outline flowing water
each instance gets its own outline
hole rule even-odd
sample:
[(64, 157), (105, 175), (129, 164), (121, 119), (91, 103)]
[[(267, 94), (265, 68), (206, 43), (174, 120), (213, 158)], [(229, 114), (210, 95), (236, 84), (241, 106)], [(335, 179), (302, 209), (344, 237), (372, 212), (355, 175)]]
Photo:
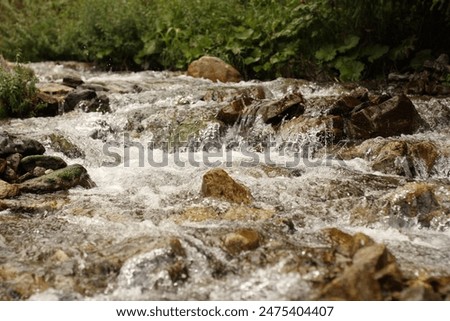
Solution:
[[(431, 125), (431, 130), (399, 138), (407, 141), (424, 140), (433, 142), (442, 154), (430, 175), (419, 175), (416, 179), (373, 171), (367, 160), (360, 158), (342, 161), (320, 152), (328, 147), (314, 132), (288, 136), (295, 146), (307, 147), (307, 154), (280, 148), (286, 141), (271, 126), (258, 121), (248, 129), (245, 124), (223, 129), (215, 119), (218, 110), (226, 104), (226, 96), (241, 90), (261, 85), (267, 94), (277, 99), (297, 86), (308, 102), (335, 98), (347, 89), (337, 85), (323, 86), (299, 80), (279, 79), (268, 82), (249, 81), (236, 84), (219, 84), (170, 72), (110, 73), (70, 68), (52, 63), (31, 64), (41, 81), (60, 82), (63, 76), (76, 74), (89, 84), (103, 87), (110, 100), (111, 113), (86, 113), (78, 109), (52, 118), (15, 119), (1, 122), (2, 130), (36, 139), (45, 145), (47, 154), (60, 156), (70, 164), (77, 163), (84, 165), (97, 187), (90, 189), (77, 188), (49, 195), (21, 195), (14, 208), (1, 211), (0, 258), (4, 275), (9, 271), (15, 275), (15, 280), (8, 282), (15, 292), (6, 295), (40, 300), (63, 299), (90, 300), (299, 300), (316, 298), (316, 285), (329, 281), (329, 272), (320, 259), (331, 247), (322, 229), (334, 227), (351, 234), (363, 232), (379, 243), (384, 243), (396, 258), (405, 276), (423, 275), (436, 276), (450, 275), (450, 217), (449, 150), (450, 98), (417, 98), (412, 99), (422, 117)], [(222, 167), (236, 180), (249, 188), (254, 200), (250, 207), (204, 197), (201, 193), (202, 177), (212, 167)], [(405, 198), (407, 187), (416, 182), (433, 184), (433, 204), (407, 204), (417, 211), (430, 212), (427, 206), (434, 206), (437, 213), (426, 228), (413, 217), (402, 216), (395, 200)], [(261, 237), (258, 248), (238, 254), (230, 253), (224, 244), (227, 236), (242, 228), (256, 229)], [(53, 134), (63, 137), (79, 147), (79, 157), (71, 158), (56, 149), (49, 137)], [(307, 114), (319, 114), (321, 110), (307, 107)], [(191, 146), (208, 145), (207, 152)], [(174, 153), (173, 144), (181, 146)]]

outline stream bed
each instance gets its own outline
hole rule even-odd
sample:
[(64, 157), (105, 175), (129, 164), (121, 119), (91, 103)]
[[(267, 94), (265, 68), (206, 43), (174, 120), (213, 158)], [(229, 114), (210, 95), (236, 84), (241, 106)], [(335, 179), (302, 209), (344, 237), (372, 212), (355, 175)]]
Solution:
[[(64, 76), (77, 76), (92, 87), (100, 88), (109, 99), (110, 112), (84, 112), (81, 107), (54, 117), (2, 120), (1, 130), (41, 141), (47, 154), (59, 156), (69, 164), (83, 164), (97, 187), (89, 189), (80, 187), (50, 194), (21, 194), (0, 211), (0, 298), (4, 300), (263, 300), (370, 299), (380, 300), (450, 299), (450, 97), (409, 97), (429, 128), (412, 134), (386, 138), (376, 137), (360, 142), (331, 142), (317, 134), (321, 129), (312, 127), (306, 132), (282, 131), (257, 119), (250, 126), (243, 121), (233, 126), (224, 126), (215, 116), (237, 93), (257, 87), (263, 89), (266, 98), (279, 99), (294, 89), (301, 92), (306, 102), (306, 114), (314, 118), (350, 88), (337, 84), (321, 85), (301, 80), (281, 79), (265, 82), (216, 83), (171, 72), (146, 72), (128, 73), (100, 72), (81, 66), (46, 62), (31, 64), (41, 82), (61, 82)], [(414, 163), (413, 174), (394, 174), (373, 166), (374, 150), (387, 142), (432, 145), (438, 156), (427, 171), (420, 162)], [(212, 168), (221, 168), (252, 194), (248, 204), (205, 196), (202, 192), (202, 177)], [(56, 143), (55, 136), (71, 143), (72, 154)]]

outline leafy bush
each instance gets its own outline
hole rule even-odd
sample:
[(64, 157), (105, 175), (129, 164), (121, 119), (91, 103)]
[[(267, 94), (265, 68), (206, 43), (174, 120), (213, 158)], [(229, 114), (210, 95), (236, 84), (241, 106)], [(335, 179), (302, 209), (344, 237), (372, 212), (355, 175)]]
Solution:
[(250, 0), (116, 0), (113, 5), (109, 0), (81, 0), (77, 1), (61, 0), (0, 0), (0, 51), (11, 60), (19, 51), (25, 60), (65, 60), (70, 59), (95, 62), (108, 69), (185, 69), (191, 61), (205, 54), (217, 56), (234, 65), (248, 78), (301, 77), (316, 78), (319, 72), (325, 71), (329, 78), (337, 77), (346, 82), (385, 74), (393, 69), (417, 68), (427, 52), (428, 57), (436, 57), (441, 53), (450, 51), (450, 44), (447, 40), (450, 27), (450, 0), (440, 0)]
[(42, 108), (42, 104), (37, 103), (36, 94), (37, 90), (35, 86), (37, 80), (32, 70), (19, 64), (18, 64), (11, 70), (7, 70), (0, 67), (0, 118), (13, 117), (25, 117), (32, 116), (34, 110)]

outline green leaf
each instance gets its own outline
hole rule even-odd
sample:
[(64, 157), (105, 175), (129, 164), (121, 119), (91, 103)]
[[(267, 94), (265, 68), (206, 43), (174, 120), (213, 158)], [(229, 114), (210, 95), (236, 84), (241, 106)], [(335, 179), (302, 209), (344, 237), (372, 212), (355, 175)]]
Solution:
[(337, 52), (342, 53), (343, 53), (357, 46), (359, 42), (360, 39), (361, 38), (355, 35), (350, 35), (352, 36), (348, 36), (344, 41), (344, 44), (341, 46), (337, 48)]
[(361, 56), (366, 56), (369, 62), (371, 63), (385, 55), (389, 50), (389, 47), (385, 45), (375, 44), (364, 48), (361, 53)]
[(246, 29), (236, 34), (235, 36), (237, 39), (244, 40), (250, 39), (254, 32), (254, 30), (252, 29)]
[(316, 51), (315, 56), (316, 59), (323, 62), (328, 62), (332, 60), (336, 57), (337, 51), (336, 47), (335, 47), (331, 45), (327, 45)]
[(432, 60), (432, 52), (430, 49), (427, 49), (419, 51), (411, 61), (410, 64), (412, 68), (416, 70), (421, 70), (419, 69), (423, 68), (424, 62), (427, 60)]
[(336, 61), (334, 65), (336, 69), (338, 69), (340, 73), (340, 79), (343, 81), (357, 81), (361, 78), (361, 74), (365, 67), (365, 65), (361, 62), (351, 58), (347, 57), (339, 57)]

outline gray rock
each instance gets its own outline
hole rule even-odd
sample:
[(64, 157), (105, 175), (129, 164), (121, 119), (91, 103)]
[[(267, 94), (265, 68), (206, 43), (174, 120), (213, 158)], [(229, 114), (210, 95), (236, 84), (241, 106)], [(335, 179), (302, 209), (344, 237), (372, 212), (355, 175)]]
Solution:
[(82, 101), (89, 101), (92, 99), (96, 98), (97, 96), (96, 92), (93, 90), (77, 90), (68, 94), (65, 99), (65, 104), (64, 111), (66, 112), (74, 110), (78, 103)]
[(37, 141), (32, 139), (22, 138), (10, 134), (6, 132), (0, 132), (0, 157), (8, 156), (15, 153), (19, 153), (23, 156), (34, 155), (40, 155), (44, 153), (45, 149), (43, 145)]

